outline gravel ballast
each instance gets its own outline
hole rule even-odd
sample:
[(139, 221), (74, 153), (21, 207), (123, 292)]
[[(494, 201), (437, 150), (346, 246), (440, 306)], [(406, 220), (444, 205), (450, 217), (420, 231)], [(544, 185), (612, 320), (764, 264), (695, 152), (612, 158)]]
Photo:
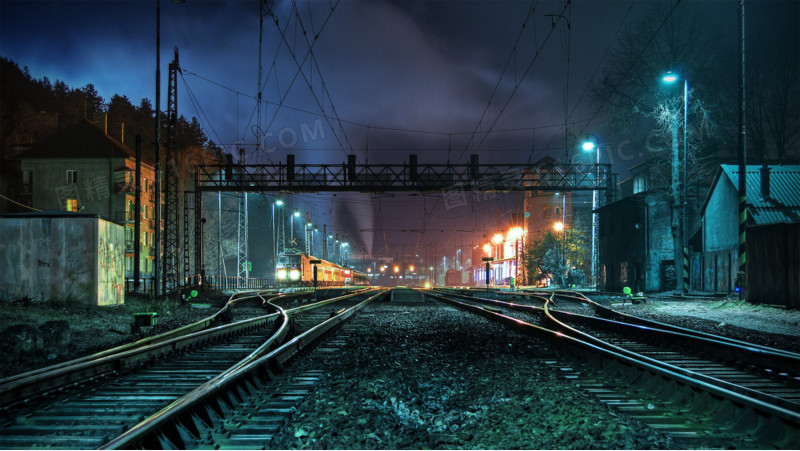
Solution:
[(536, 339), (509, 332), (502, 326), (437, 303), (404, 305), (382, 302), (371, 308), (370, 313), (348, 332), (347, 351), (333, 357), (328, 353), (316, 353), (296, 363), (291, 370), (316, 369), (326, 372), (314, 393), (305, 398), (270, 447), (276, 449), (416, 449), (434, 448), (471, 449), (667, 449), (680, 447), (673, 439), (633, 419), (618, 415), (558, 373), (560, 368), (545, 363), (556, 359)]

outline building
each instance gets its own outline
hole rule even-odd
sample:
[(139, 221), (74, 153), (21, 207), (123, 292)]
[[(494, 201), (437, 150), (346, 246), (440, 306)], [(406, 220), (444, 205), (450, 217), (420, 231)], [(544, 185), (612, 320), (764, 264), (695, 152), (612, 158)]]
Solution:
[[(621, 292), (625, 286), (636, 292), (642, 291), (657, 292), (674, 290), (676, 285), (674, 246), (671, 225), (672, 211), (667, 194), (657, 189), (652, 179), (654, 172), (650, 164), (646, 162), (630, 167), (631, 177), (619, 183), (621, 199), (598, 208), (599, 229), (598, 282), (599, 288), (604, 291)], [(697, 227), (696, 208), (689, 204), (689, 237)]]
[(0, 215), (0, 259), (3, 263), (3, 269), (0, 273), (0, 301), (26, 299), (38, 301), (58, 300), (63, 301), (73, 300), (90, 305), (102, 306), (123, 304), (125, 299), (124, 240), (124, 226), (97, 215), (61, 211), (22, 213)]
[(641, 192), (604, 206), (597, 210), (599, 217), (599, 285), (601, 290), (619, 292), (626, 286), (635, 291), (666, 291), (675, 288), (674, 256), (672, 236), (670, 227), (671, 219), (670, 205), (656, 192)]
[[(719, 168), (701, 210), (701, 251), (692, 255), (691, 268), (693, 279), (692, 288), (701, 291), (726, 293), (734, 290), (737, 278), (738, 264), (739, 232), (738, 208), (739, 166), (723, 164)], [(800, 221), (800, 165), (748, 165), (746, 170), (747, 194), (747, 226), (759, 226)]]
[[(38, 210), (55, 210), (77, 212), (98, 215), (124, 225), (124, 248), (125, 274), (127, 278), (133, 278), (135, 214), (135, 173), (136, 165), (135, 150), (88, 121), (81, 122), (55, 133), (19, 156), (22, 179), (22, 193), (27, 204)], [(154, 260), (155, 212), (154, 168), (151, 164), (141, 163), (140, 267), (142, 279), (152, 277)]]

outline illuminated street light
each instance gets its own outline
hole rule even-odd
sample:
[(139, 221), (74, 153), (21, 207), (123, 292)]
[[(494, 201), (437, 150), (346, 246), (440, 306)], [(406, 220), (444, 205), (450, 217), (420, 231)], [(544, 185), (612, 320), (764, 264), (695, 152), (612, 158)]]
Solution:
[(395, 265), (394, 268), (394, 272), (397, 273), (399, 272), (399, 266)]
[[(682, 242), (684, 261), (688, 261), (688, 244), (687, 215), (687, 174), (688, 126), (688, 110), (689, 94), (688, 81), (687, 77), (683, 77), (684, 81), (684, 122), (683, 145), (682, 185), (681, 193), (679, 194), (682, 198), (681, 226)], [(662, 81), (667, 84), (671, 84), (676, 82), (681, 78), (677, 75), (669, 71), (662, 77)], [(684, 265), (683, 284), (683, 292), (687, 291), (688, 276), (686, 264)], [(677, 155), (673, 158), (677, 161)]]
[(492, 241), (493, 243), (498, 244), (502, 243), (504, 239), (503, 235), (498, 233), (493, 236)]
[(277, 255), (278, 251), (277, 246), (277, 234), (275, 226), (275, 208), (276, 206), (280, 207), (284, 205), (284, 203), (280, 198), (273, 203), (271, 207), (272, 213), (272, 221), (273, 255), (273, 270), (272, 274), (276, 274), (277, 268)]
[[(592, 284), (595, 288), (598, 281), (599, 265), (599, 217), (596, 211), (599, 207), (599, 190), (593, 190), (592, 215), (592, 245), (591, 266)], [(599, 184), (600, 174), (600, 161), (601, 156), (598, 136), (590, 134), (588, 139), (582, 144), (582, 149), (587, 152), (596, 151), (596, 161), (595, 184)]]
[(559, 232), (563, 231), (564, 227), (564, 226), (563, 222), (559, 221), (555, 223), (553, 227), (555, 231)]
[(490, 256), (491, 254), (492, 247), (489, 243), (483, 245), (483, 249), (487, 256)]

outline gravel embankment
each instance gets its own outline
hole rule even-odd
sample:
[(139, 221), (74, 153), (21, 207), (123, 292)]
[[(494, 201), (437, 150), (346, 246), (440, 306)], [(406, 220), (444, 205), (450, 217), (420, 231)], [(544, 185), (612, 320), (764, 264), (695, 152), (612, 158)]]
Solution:
[[(222, 307), (229, 296), (219, 293), (202, 296), (196, 301), (211, 304), (210, 308), (196, 308), (187, 302), (170, 300), (152, 300), (130, 296), (126, 304), (118, 306), (97, 307), (71, 303), (45, 302), (41, 303), (21, 302), (5, 302), (0, 310), (0, 346), (6, 351), (0, 354), (0, 378), (6, 377), (77, 358), (137, 340), (145, 336), (165, 332), (208, 317)], [(132, 314), (141, 312), (158, 312), (157, 327), (143, 328), (138, 334), (132, 331)]]
[[(749, 342), (796, 352), (800, 349), (800, 311), (775, 306), (751, 304), (743, 300), (729, 299), (714, 299), (676, 300), (651, 295), (647, 303), (633, 304), (614, 304), (614, 309), (627, 314)], [(621, 301), (621, 297), (597, 296), (593, 300), (607, 304), (610, 300)]]
[(673, 439), (635, 420), (609, 412), (607, 407), (558, 374), (559, 370), (546, 364), (544, 360), (553, 360), (535, 339), (509, 332), (502, 326), (438, 304), (401, 305), (382, 301), (371, 308), (374, 315), (359, 320), (360, 326), (349, 332), (347, 352), (332, 358), (328, 353), (316, 353), (293, 364), (292, 371), (319, 369), (326, 371), (314, 393), (307, 395), (270, 447), (276, 449), (413, 449), (436, 448), (463, 449), (660, 449), (682, 448)]

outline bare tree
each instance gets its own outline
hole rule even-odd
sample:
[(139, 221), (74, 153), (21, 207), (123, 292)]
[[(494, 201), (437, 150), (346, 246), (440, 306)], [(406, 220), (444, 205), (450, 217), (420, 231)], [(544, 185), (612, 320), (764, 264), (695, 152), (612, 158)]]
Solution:
[[(650, 168), (649, 189), (660, 193), (671, 206), (671, 226), (676, 274), (682, 274), (684, 234), (681, 219), (683, 215), (683, 194), (691, 191), (683, 185), (682, 168), (685, 163), (687, 185), (708, 177), (708, 170), (701, 162), (722, 138), (714, 135), (713, 109), (708, 106), (719, 102), (715, 88), (721, 68), (713, 50), (717, 45), (704, 12), (696, 6), (661, 3), (649, 3), (640, 17), (631, 19), (631, 23), (623, 32), (611, 54), (608, 65), (604, 69), (604, 78), (594, 88), (594, 99), (601, 104), (616, 132), (648, 134), (645, 158)], [(689, 121), (692, 125), (692, 144), (683, 153), (684, 101), (683, 83), (691, 79)], [(662, 83), (662, 77), (670, 70), (682, 79), (671, 88)], [(681, 292), (685, 290), (682, 277), (676, 277), (676, 291)]]

